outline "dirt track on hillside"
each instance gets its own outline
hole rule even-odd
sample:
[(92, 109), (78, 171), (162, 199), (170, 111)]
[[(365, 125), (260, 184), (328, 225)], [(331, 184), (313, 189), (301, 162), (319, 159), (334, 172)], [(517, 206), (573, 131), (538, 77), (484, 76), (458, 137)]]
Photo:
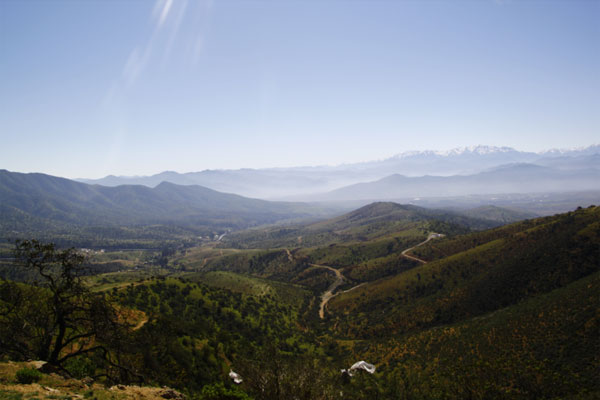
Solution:
[[(336, 279), (332, 285), (322, 294), (319, 312), (319, 317), (324, 320), (325, 316), (325, 308), (330, 299), (342, 293), (345, 293), (355, 289), (367, 283), (367, 282), (362, 283), (347, 290), (334, 294), (335, 289), (344, 283), (346, 279), (343, 275), (340, 270), (324, 265), (311, 264), (311, 267), (327, 269), (335, 273)], [(435, 233), (430, 233), (426, 240), (414, 246), (404, 250), (401, 254), (403, 257), (425, 264), (427, 261), (408, 255), (407, 253), (418, 247), (423, 245), (434, 239), (443, 237), (446, 235)], [(291, 255), (287, 249), (288, 255)]]
[(428, 262), (422, 259), (406, 254), (416, 248), (425, 244), (432, 240), (438, 238), (443, 237), (446, 235), (435, 233), (430, 233), (427, 239), (424, 241), (410, 248), (404, 250), (401, 254), (404, 257), (424, 264)]

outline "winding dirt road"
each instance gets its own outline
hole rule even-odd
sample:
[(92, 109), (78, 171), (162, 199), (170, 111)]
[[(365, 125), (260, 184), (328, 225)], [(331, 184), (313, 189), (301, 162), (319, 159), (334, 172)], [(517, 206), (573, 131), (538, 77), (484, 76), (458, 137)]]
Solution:
[(331, 267), (323, 265), (311, 264), (310, 265), (315, 268), (321, 268), (326, 269), (335, 273), (336, 279), (324, 293), (322, 294), (319, 312), (320, 319), (324, 319), (324, 309), (328, 301), (334, 296), (333, 293), (335, 289), (344, 283), (346, 279), (345, 278), (340, 271)]
[(401, 252), (401, 255), (406, 258), (419, 262), (423, 264), (427, 263), (427, 261), (421, 259), (407, 254), (407, 253), (420, 246), (421, 246), (434, 239), (443, 237), (446, 235), (442, 234), (436, 233), (431, 233), (427, 236), (429, 237), (424, 241), (416, 245)]
[[(368, 282), (364, 282), (347, 290), (333, 294), (336, 288), (343, 284), (346, 279), (339, 270), (325, 265), (309, 264), (313, 267), (327, 269), (334, 272), (336, 276), (335, 282), (322, 294), (319, 312), (319, 317), (324, 320), (325, 316), (325, 308), (330, 299), (342, 293), (346, 293), (355, 289), (367, 283)], [(432, 232), (428, 236), (426, 240), (416, 245), (401, 252), (401, 255), (406, 258), (425, 264), (427, 261), (408, 255), (407, 253), (420, 246), (421, 246), (434, 239), (443, 237), (446, 235)], [(289, 255), (289, 250), (287, 250)]]
[(287, 255), (289, 261), (292, 262), (294, 261), (292, 254), (289, 249), (286, 248), (284, 249)]

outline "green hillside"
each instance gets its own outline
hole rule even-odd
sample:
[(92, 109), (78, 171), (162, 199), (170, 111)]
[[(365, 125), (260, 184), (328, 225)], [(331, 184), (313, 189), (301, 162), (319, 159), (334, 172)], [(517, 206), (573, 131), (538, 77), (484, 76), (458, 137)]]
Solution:
[[(600, 274), (600, 206), (548, 217), (527, 220), (487, 230), (475, 231), (466, 216), (459, 225), (452, 214), (381, 202), (344, 216), (292, 229), (313, 229), (326, 244), (252, 249), (224, 248), (224, 244), (174, 248), (173, 252), (120, 252), (96, 254), (92, 260), (103, 265), (117, 262), (127, 270), (86, 276), (85, 282), (93, 293), (110, 299), (130, 323), (119, 348), (112, 349), (126, 367), (144, 379), (145, 384), (169, 385), (197, 399), (203, 390), (230, 390), (233, 385), (227, 375), (231, 368), (245, 378), (236, 390), (256, 399), (304, 398), (309, 399), (344, 399), (538, 399), (592, 399), (600, 395), (597, 373), (600, 363)], [(113, 380), (116, 372), (99, 359), (80, 356), (65, 367), (77, 374), (92, 368), (98, 373), (110, 372)], [(377, 366), (374, 375), (363, 371), (350, 378), (339, 373), (361, 359)], [(0, 290), (0, 307), (8, 316), (12, 302), (11, 291)], [(9, 330), (0, 331), (6, 341), (12, 337)], [(432, 214), (446, 216), (447, 220), (433, 219)], [(38, 313), (29, 309), (33, 321)], [(136, 382), (126, 376), (121, 382)]]
[(497, 222), (465, 216), (458, 213), (448, 211), (428, 209), (420, 207), (389, 202), (377, 202), (338, 217), (304, 225), (297, 225), (249, 230), (228, 236), (225, 245), (238, 248), (308, 247), (323, 246), (335, 243), (344, 243), (356, 241), (367, 241), (400, 232), (411, 231), (422, 234), (432, 231), (448, 234), (466, 233), (473, 229), (482, 229), (498, 226)]
[(211, 272), (185, 275), (186, 279), (204, 284), (206, 286), (229, 290), (233, 292), (256, 296), (271, 296), (286, 304), (292, 304), (300, 307), (307, 296), (312, 294), (302, 286), (288, 284), (272, 280), (268, 280), (241, 274), (225, 271), (213, 271)]
[(380, 372), (378, 385), (387, 391), (387, 398), (410, 399), (414, 398), (489, 399), (596, 399), (600, 394), (600, 385), (597, 374), (600, 363), (600, 321), (597, 296), (600, 291), (600, 274), (596, 272), (566, 286), (485, 315), (453, 324), (427, 329), (421, 329), (409, 334), (392, 337), (385, 341), (375, 340), (361, 343), (361, 349), (355, 349), (356, 356), (377, 361)]
[(534, 218), (540, 215), (529, 212), (490, 205), (473, 208), (459, 212), (469, 217), (491, 221), (495, 221), (501, 224), (506, 224), (516, 222), (522, 220)]
[(144, 240), (179, 239), (201, 236), (211, 236), (218, 233), (281, 221), (324, 215), (328, 212), (316, 207), (300, 203), (270, 202), (219, 192), (199, 186), (182, 186), (164, 182), (153, 188), (131, 185), (108, 187), (87, 184), (43, 174), (24, 174), (0, 170), (0, 237), (7, 238), (30, 237), (47, 238), (67, 244), (73, 243), (94, 242), (94, 246), (101, 246), (111, 239), (126, 241), (130, 246), (139, 244)]
[(491, 312), (567, 285), (598, 270), (600, 257), (600, 208), (595, 207), (583, 210), (500, 228), (495, 230), (431, 242), (430, 247), (449, 253), (460, 244), (464, 247), (471, 242), (471, 248), (458, 250), (453, 254), (415, 268), (391, 278), (374, 282), (333, 299), (329, 307), (340, 333), (363, 337), (386, 336), (459, 321)]

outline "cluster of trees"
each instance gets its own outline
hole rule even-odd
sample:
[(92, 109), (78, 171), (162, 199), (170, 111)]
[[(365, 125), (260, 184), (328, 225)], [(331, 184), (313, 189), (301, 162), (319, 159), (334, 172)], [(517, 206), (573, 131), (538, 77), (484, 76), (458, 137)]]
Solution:
[(204, 270), (224, 270), (255, 275), (261, 277), (276, 280), (288, 282), (292, 281), (298, 274), (308, 267), (307, 263), (301, 259), (294, 258), (290, 260), (286, 250), (276, 249), (278, 250), (254, 250), (236, 253), (222, 257), (208, 260)]
[(262, 347), (273, 344), (280, 350), (293, 354), (302, 354), (308, 347), (305, 342), (312, 336), (303, 334), (298, 327), (298, 311), (288, 304), (281, 303), (271, 295), (258, 296), (244, 295), (226, 290), (205, 287), (189, 281), (177, 279), (160, 279), (142, 284), (129, 286), (115, 295), (122, 306), (143, 311), (148, 316), (148, 322), (133, 335), (138, 346), (135, 353), (139, 354), (138, 368), (146, 376), (157, 382), (161, 382), (175, 387), (199, 389), (205, 384), (213, 382), (228, 372), (227, 361), (250, 357)]

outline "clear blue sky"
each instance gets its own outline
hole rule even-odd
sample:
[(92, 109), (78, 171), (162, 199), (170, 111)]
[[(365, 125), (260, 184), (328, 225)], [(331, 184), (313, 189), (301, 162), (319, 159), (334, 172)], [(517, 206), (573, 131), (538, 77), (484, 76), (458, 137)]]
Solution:
[(528, 150), (582, 146), (600, 142), (600, 1), (359, 1), (355, 0), (251, 1), (142, 0), (104, 1), (0, 0), (0, 168), (26, 172), (37, 171), (61, 176), (97, 178), (108, 174), (145, 175), (167, 170), (183, 172), (206, 169), (331, 164), (378, 159), (409, 150), (441, 150), (477, 144), (502, 145)]

